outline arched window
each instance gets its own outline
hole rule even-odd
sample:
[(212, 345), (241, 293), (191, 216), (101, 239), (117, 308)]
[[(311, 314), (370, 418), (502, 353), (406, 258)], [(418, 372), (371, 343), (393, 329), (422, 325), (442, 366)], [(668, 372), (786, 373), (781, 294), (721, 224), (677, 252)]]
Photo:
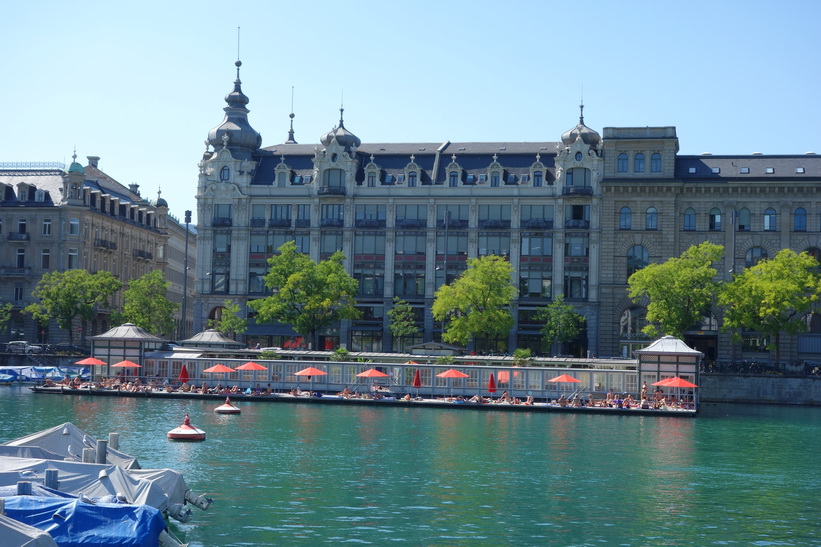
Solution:
[(645, 157), (643, 153), (639, 153), (634, 156), (634, 172), (640, 173), (645, 171)]
[(794, 225), (793, 230), (797, 232), (802, 232), (806, 231), (807, 225), (807, 219), (806, 210), (803, 208), (797, 208), (794, 213)]
[(620, 337), (624, 339), (637, 338), (644, 338), (642, 330), (646, 324), (646, 310), (642, 308), (629, 308), (621, 314), (619, 322), (619, 330)]
[(766, 259), (768, 256), (766, 250), (760, 247), (753, 247), (747, 251), (745, 259), (745, 267), (749, 268), (755, 265), (762, 260)]
[(228, 182), (230, 179), (230, 168), (227, 166), (223, 166), (220, 172), (220, 180), (223, 182)]
[(628, 207), (624, 207), (620, 210), (619, 217), (619, 230), (631, 230), (631, 209)]
[(626, 153), (622, 153), (618, 155), (617, 164), (617, 172), (622, 173), (626, 173), (628, 170), (628, 157)]
[(709, 213), (709, 230), (714, 231), (721, 231), (721, 213), (720, 209), (716, 208), (712, 208)]
[(687, 208), (684, 212), (683, 221), (683, 230), (688, 231), (696, 231), (696, 213), (695, 209), (691, 208)]
[(645, 219), (645, 230), (658, 230), (658, 213), (657, 208), (651, 207), (646, 210)]
[(751, 214), (748, 208), (743, 208), (738, 211), (738, 231), (750, 231), (751, 227)]
[(653, 153), (651, 157), (651, 172), (662, 172), (662, 161), (661, 154), (657, 153)]
[(632, 274), (648, 265), (649, 261), (649, 254), (646, 248), (640, 245), (635, 245), (628, 250), (627, 257), (627, 277), (629, 278)]
[(764, 224), (764, 231), (777, 231), (777, 214), (774, 208), (769, 208), (764, 211), (764, 218), (763, 216)]

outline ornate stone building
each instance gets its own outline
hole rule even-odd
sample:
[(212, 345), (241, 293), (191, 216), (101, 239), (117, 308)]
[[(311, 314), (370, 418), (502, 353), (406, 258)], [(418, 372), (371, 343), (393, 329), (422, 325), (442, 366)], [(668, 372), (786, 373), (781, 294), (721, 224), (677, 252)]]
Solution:
[[(86, 167), (78, 163), (75, 156), (67, 170), (56, 164), (0, 164), (0, 236), (3, 242), (0, 248), (0, 301), (13, 303), (13, 313), (10, 325), (1, 335), (5, 340), (20, 339), (54, 344), (68, 342), (68, 333), (54, 325), (40, 327), (22, 310), (33, 301), (31, 294), (44, 273), (78, 268), (93, 272), (101, 270), (111, 271), (123, 283), (157, 269), (165, 271), (169, 265), (168, 246), (169, 238), (179, 238), (182, 233), (176, 221), (169, 219), (167, 202), (160, 197), (153, 204), (141, 196), (137, 183), (125, 187), (98, 168), (100, 157), (90, 156)], [(76, 322), (74, 340), (84, 344), (86, 337), (108, 331), (110, 310), (101, 310), (91, 323)], [(122, 305), (121, 294), (116, 294), (112, 306)], [(182, 257), (174, 252), (171, 262), (179, 261)], [(193, 237), (192, 253), (197, 244)], [(173, 269), (182, 271), (182, 267), (174, 265)]]
[[(643, 265), (676, 256), (692, 244), (707, 240), (725, 244), (730, 257), (725, 272), (785, 247), (816, 252), (821, 232), (821, 208), (816, 203), (821, 164), (815, 155), (780, 157), (680, 156), (675, 128), (604, 128), (603, 137), (580, 120), (557, 141), (478, 143), (433, 142), (366, 144), (346, 128), (344, 118), (316, 144), (297, 144), (292, 125), (285, 143), (265, 147), (248, 120), (248, 97), (242, 92), (238, 66), (233, 91), (226, 96), (225, 119), (209, 133), (197, 183), (199, 245), (195, 331), (204, 328), (206, 319), (217, 317), (226, 298), (244, 304), (267, 294), (262, 278), (268, 269), (266, 260), (288, 239), (316, 261), (342, 249), (349, 273), (359, 281), (358, 303), (363, 319), (343, 323), (321, 334), (322, 348), (345, 346), (352, 350), (394, 350), (399, 342), (391, 338), (386, 313), (396, 296), (416, 309), (420, 334), (404, 342), (439, 340), (442, 332), (429, 313), (436, 289), (465, 270), (467, 258), (493, 254), (509, 258), (519, 292), (514, 306), (515, 326), (505, 338), (476, 340), (476, 350), (510, 352), (517, 347), (529, 347), (542, 354), (551, 352), (540, 336), (534, 313), (559, 294), (587, 318), (587, 332), (566, 350), (575, 354), (626, 355), (648, 343), (641, 334), (644, 310), (626, 299), (626, 275)], [(729, 337), (716, 329), (718, 317), (710, 317), (689, 335), (690, 342), (713, 358), (746, 355), (752, 345), (731, 345)], [(252, 324), (245, 336), (248, 344), (290, 345), (301, 341), (288, 326)], [(796, 337), (791, 342), (793, 359), (807, 355)]]

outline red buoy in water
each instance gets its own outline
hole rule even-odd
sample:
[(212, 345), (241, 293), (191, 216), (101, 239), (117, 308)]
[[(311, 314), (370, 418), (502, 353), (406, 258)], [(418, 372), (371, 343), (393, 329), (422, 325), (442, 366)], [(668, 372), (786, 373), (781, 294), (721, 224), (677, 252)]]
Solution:
[(237, 414), (241, 413), (241, 409), (232, 404), (229, 397), (226, 397), (225, 403), (215, 408), (214, 411), (219, 414)]
[(186, 413), (183, 424), (167, 433), (167, 438), (173, 440), (201, 441), (205, 440), (206, 434), (203, 430), (197, 428), (191, 425), (189, 415)]

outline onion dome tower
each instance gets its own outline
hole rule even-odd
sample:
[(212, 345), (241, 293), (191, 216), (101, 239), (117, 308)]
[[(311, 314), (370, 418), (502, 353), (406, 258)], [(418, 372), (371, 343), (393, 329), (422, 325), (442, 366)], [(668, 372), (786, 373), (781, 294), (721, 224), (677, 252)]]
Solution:
[(320, 141), (323, 146), (328, 147), (336, 139), (337, 144), (349, 152), (361, 145), (361, 140), (355, 135), (349, 131), (344, 126), (344, 122), (343, 118), (344, 108), (340, 108), (340, 118), (339, 125), (333, 128), (332, 130), (321, 137)]
[(584, 118), (583, 113), (584, 105), (580, 104), (580, 117), (578, 125), (562, 134), (561, 138), (562, 142), (565, 146), (571, 145), (581, 138), (582, 142), (587, 145), (594, 148), (598, 147), (601, 141), (601, 136), (594, 130), (588, 127), (584, 123)]
[(250, 159), (253, 152), (260, 148), (262, 141), (261, 135), (250, 126), (247, 115), (249, 111), (246, 107), (249, 101), (248, 97), (242, 92), (239, 73), (242, 62), (238, 60), (234, 63), (237, 68), (237, 75), (232, 92), (224, 97), (227, 105), (224, 109), (225, 117), (222, 123), (210, 131), (208, 135), (208, 143), (216, 150), (226, 147), (235, 159)]

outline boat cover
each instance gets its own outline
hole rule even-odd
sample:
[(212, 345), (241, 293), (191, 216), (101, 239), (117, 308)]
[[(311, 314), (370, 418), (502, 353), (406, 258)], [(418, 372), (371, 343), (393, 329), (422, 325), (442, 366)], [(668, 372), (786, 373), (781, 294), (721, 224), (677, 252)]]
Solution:
[(44, 498), (29, 496), (15, 496), (5, 499), (5, 509), (8, 516), (15, 520), (47, 532), (60, 547), (115, 546), (158, 546), (160, 534), (165, 530), (165, 522), (160, 512), (155, 508), (142, 505), (112, 504), (89, 504), (76, 499)]
[(49, 459), (62, 460), (67, 459), (63, 456), (36, 446), (18, 446), (0, 445), (0, 457), (34, 458), (37, 459)]
[[(70, 422), (66, 423), (9, 441), (2, 444), (13, 446), (36, 446), (60, 455), (64, 458), (70, 458), (81, 461), (83, 448), (96, 448), (96, 440)], [(106, 461), (127, 469), (140, 468), (136, 458), (108, 447)]]
[(4, 545), (12, 545), (22, 547), (57, 547), (58, 545), (52, 537), (46, 532), (13, 519), (7, 516), (0, 515), (0, 535)]
[(169, 509), (169, 499), (159, 484), (132, 476), (126, 470), (110, 464), (95, 464), (54, 460), (15, 458), (0, 458), (0, 485), (13, 485), (22, 480), (42, 482), (48, 469), (56, 469), (58, 473), (58, 489), (62, 492), (95, 499), (122, 494), (128, 503), (149, 505), (162, 511)]

